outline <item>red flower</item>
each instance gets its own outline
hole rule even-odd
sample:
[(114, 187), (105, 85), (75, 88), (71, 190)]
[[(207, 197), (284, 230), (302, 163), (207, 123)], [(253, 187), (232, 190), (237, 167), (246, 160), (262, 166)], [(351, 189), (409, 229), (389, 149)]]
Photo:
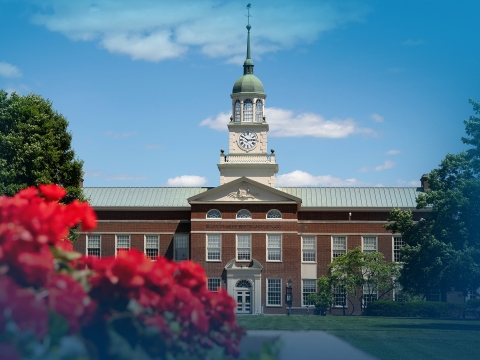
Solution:
[(61, 187), (54, 184), (50, 184), (52, 185), (38, 185), (40, 191), (44, 198), (48, 201), (58, 201), (65, 197), (67, 193), (65, 189)]
[(6, 323), (9, 315), (21, 331), (29, 331), (38, 337), (38, 339), (43, 339), (48, 332), (48, 313), (44, 302), (40, 299), (36, 298), (35, 293), (29, 289), (19, 287), (10, 277), (0, 277), (0, 303), (0, 332), (4, 332)]

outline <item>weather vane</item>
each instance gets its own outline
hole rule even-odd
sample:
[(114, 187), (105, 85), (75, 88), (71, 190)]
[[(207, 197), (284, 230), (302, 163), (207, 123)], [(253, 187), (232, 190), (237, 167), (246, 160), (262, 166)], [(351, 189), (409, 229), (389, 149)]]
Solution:
[(249, 4), (251, 3), (247, 4), (246, 9), (247, 7), (247, 14), (246, 16), (248, 20), (248, 26), (249, 24), (249, 18), (253, 16), (249, 14), (251, 13), (250, 12), (251, 4)]

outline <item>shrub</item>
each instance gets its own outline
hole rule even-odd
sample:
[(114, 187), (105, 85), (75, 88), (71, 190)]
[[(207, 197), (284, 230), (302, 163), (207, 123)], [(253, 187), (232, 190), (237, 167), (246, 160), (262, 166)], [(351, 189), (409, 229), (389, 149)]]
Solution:
[(119, 253), (117, 257), (105, 258), (87, 257), (73, 251), (72, 244), (66, 240), (70, 228), (81, 222), (83, 231), (89, 231), (96, 227), (96, 215), (87, 203), (75, 200), (66, 206), (57, 202), (67, 194), (64, 189), (55, 185), (40, 185), (38, 189), (33, 187), (21, 191), (13, 197), (0, 197), (0, 359), (106, 359), (225, 359), (239, 355), (238, 345), (244, 330), (237, 326), (234, 312), (235, 302), (224, 290), (209, 292), (206, 286), (206, 276), (202, 266), (190, 261), (175, 263), (159, 256), (154, 263), (138, 250)]
[(433, 318), (460, 317), (465, 309), (465, 304), (421, 301), (415, 302), (398, 302), (386, 300), (380, 300), (369, 304), (364, 313), (364, 315), (373, 316), (398, 317), (428, 317)]

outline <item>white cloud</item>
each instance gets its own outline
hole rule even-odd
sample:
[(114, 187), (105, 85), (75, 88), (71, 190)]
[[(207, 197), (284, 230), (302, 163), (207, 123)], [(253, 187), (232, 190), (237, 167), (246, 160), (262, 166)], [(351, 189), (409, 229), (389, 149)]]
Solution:
[[(96, 41), (109, 51), (126, 54), (135, 59), (155, 61), (182, 56), (192, 49), (198, 49), (207, 56), (227, 58), (231, 62), (238, 62), (245, 51), (245, 4), (237, 1), (220, 2), (216, 0), (185, 0), (181, 2), (152, 0), (122, 1), (98, 0), (93, 3), (88, 1), (34, 0), (41, 10), (33, 16), (33, 21), (53, 31), (62, 33), (73, 40)], [(368, 6), (355, 2), (338, 5), (333, 1), (314, 2), (307, 0), (278, 0), (274, 2), (259, 2), (252, 7), (252, 49), (255, 56), (312, 42), (325, 32), (343, 26), (349, 22), (362, 22), (369, 10)]]
[(130, 132), (120, 133), (112, 131), (108, 131), (104, 134), (111, 137), (118, 139), (129, 137), (137, 133), (135, 132)]
[(18, 85), (8, 85), (5, 89), (5, 91), (9, 94), (13, 94), (11, 93), (15, 92), (18, 94), (23, 94), (28, 93), (32, 91), (30, 87), (26, 85), (20, 84)]
[(208, 179), (204, 177), (200, 176), (192, 175), (183, 175), (173, 178), (169, 178), (167, 182), (168, 187), (169, 186), (180, 187), (193, 187), (200, 186), (204, 185), (207, 181)]
[(371, 113), (371, 118), (376, 122), (384, 122), (384, 117), (378, 114), (374, 113), (372, 115)]
[(104, 179), (107, 181), (140, 181), (145, 180), (148, 178), (144, 176), (142, 176), (134, 175), (126, 173), (122, 173), (118, 174), (113, 174), (109, 175)]
[(0, 62), (0, 76), (2, 77), (9, 78), (13, 78), (22, 77), (22, 73), (19, 68), (6, 62)]
[(373, 167), (369, 167), (365, 166), (360, 169), (359, 168), (359, 172), (379, 171), (380, 171), (392, 168), (395, 166), (395, 163), (391, 161), (388, 160), (383, 163), (383, 164)]
[(276, 178), (276, 185), (280, 187), (297, 186), (328, 186), (332, 187), (343, 186), (357, 186), (360, 184), (358, 180), (353, 178), (344, 180), (334, 177), (330, 175), (325, 175), (315, 176), (300, 170), (296, 170), (290, 173), (279, 175)]
[(396, 155), (401, 153), (401, 151), (399, 150), (391, 149), (393, 150), (389, 150), (386, 154), (387, 155)]
[(99, 178), (103, 173), (103, 171), (101, 170), (85, 169), (84, 172), (84, 178)]
[(419, 180), (416, 180), (406, 181), (402, 179), (397, 179), (397, 186), (405, 187), (406, 186), (411, 187), (409, 186), (416, 187), (420, 187), (420, 185), (421, 185)]
[[(344, 138), (357, 133), (362, 133), (375, 135), (375, 131), (368, 128), (361, 128), (353, 119), (349, 118), (343, 120), (337, 118), (326, 120), (323, 116), (312, 113), (304, 113), (296, 114), (291, 110), (276, 108), (265, 108), (265, 115), (270, 128), (269, 136), (274, 137), (300, 137), (309, 136), (325, 138)], [(210, 117), (202, 121), (199, 126), (208, 126), (215, 130), (224, 131), (228, 130), (227, 125), (230, 120), (230, 114), (222, 112), (213, 119)]]
[(420, 45), (424, 43), (424, 41), (420, 39), (419, 40), (415, 40), (409, 39), (405, 41), (404, 40), (403, 44), (409, 46), (416, 46)]

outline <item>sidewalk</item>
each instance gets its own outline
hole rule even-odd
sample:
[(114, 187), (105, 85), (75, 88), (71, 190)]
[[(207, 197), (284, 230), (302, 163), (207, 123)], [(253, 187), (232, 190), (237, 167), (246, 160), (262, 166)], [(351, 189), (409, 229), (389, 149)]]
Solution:
[(278, 359), (281, 360), (301, 360), (305, 359), (312, 360), (320, 359), (337, 360), (375, 360), (376, 358), (361, 351), (334, 336), (322, 331), (292, 331), (270, 330), (250, 330), (240, 343), (241, 359), (246, 358), (248, 352), (260, 352), (263, 342), (272, 342), (279, 338), (283, 345), (282, 345)]

